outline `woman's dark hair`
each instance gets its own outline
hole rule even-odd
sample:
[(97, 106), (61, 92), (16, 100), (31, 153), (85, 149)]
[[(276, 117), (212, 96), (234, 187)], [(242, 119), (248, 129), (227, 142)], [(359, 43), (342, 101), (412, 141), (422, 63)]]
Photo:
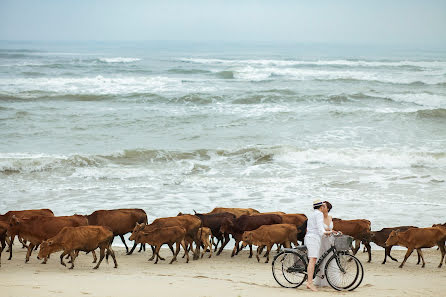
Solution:
[(332, 208), (332, 204), (330, 202), (326, 201), (323, 202), (326, 204), (328, 211), (329, 212), (330, 212)]

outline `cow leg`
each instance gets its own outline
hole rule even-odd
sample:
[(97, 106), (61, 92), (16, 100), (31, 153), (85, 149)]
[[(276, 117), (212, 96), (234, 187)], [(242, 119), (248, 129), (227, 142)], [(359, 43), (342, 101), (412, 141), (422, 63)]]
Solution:
[(126, 252), (128, 255), (129, 251), (129, 250), (124, 238), (123, 235), (119, 235), (121, 239), (124, 244), (126, 249)]
[(66, 254), (64, 251), (62, 254), (61, 252), (60, 259), (60, 264), (66, 267), (66, 265), (64, 261), (63, 260), (63, 259)]
[(155, 257), (155, 248), (152, 244), (151, 247), (152, 251), (152, 255), (148, 260), (148, 261), (152, 261)]
[(111, 246), (112, 245), (109, 245), (106, 247), (107, 251), (107, 255), (110, 254), (114, 262), (114, 268), (117, 268), (118, 266), (114, 251)]
[(35, 245), (31, 243), (27, 246), (27, 250), (28, 249), (26, 256), (25, 263), (27, 263), (28, 262), (32, 252)]
[[(209, 239), (207, 239), (207, 245), (209, 246), (210, 252), (209, 258), (213, 257), (212, 256), (213, 251), (211, 250), (213, 250), (211, 242), (210, 243)], [(213, 236), (211, 236), (211, 240), (213, 241)]]
[(360, 247), (360, 240), (355, 239), (355, 246), (356, 247), (352, 248), (353, 255), (357, 255), (356, 254), (358, 251)]
[(402, 268), (405, 263), (406, 262), (408, 258), (411, 254), (413, 252), (413, 248), (408, 248), (408, 249), (406, 253), (403, 261), (399, 267), (400, 268)]
[(131, 255), (135, 249), (137, 245), (136, 240), (133, 245), (133, 246), (129, 252), (127, 252), (127, 255)]
[[(69, 252), (71, 257), (71, 267), (68, 269), (73, 269), (74, 267), (74, 262), (76, 258), (76, 255), (75, 250), (74, 252), (73, 250)], [(97, 266), (99, 265), (103, 258), (103, 254), (101, 250), (101, 258)], [(97, 268), (96, 266), (95, 270)]]
[(193, 260), (197, 260), (199, 259), (201, 243), (200, 240), (197, 235), (197, 231), (196, 233), (195, 231), (194, 236), (191, 241), (191, 245), (193, 241), (194, 243), (195, 241), (196, 246), (195, 250), (193, 254)]
[(156, 255), (156, 259), (154, 263), (155, 264), (159, 263), (158, 262), (159, 256), (159, 251), (161, 247), (161, 245), (159, 245), (157, 246), (156, 247), (155, 251)]
[(92, 253), (93, 257), (93, 262), (91, 263), (96, 263), (97, 261), (97, 257), (95, 252), (93, 249)]
[(392, 257), (390, 253), (391, 253), (392, 246), (391, 246), (389, 247), (388, 248), (388, 252), (387, 256), (389, 257), (394, 261), (398, 262), (398, 260), (396, 258)]
[(180, 250), (180, 243), (178, 242), (176, 242), (176, 249), (172, 259), (169, 263), (170, 264), (171, 264), (175, 261), (177, 261), (177, 256)]
[(232, 258), (235, 254), (236, 256), (236, 251), (238, 250), (238, 246), (239, 242), (237, 239), (236, 241), (231, 255)]
[(423, 254), (421, 249), (417, 249), (418, 255), (420, 258), (421, 256), (422, 264), (422, 268), (426, 267), (425, 266), (425, 263)]
[(223, 239), (222, 238), (222, 243), (220, 248), (218, 252), (217, 251), (217, 256), (220, 255), (224, 248), (227, 244), (229, 241), (229, 234), (226, 234), (225, 232)]
[[(186, 251), (186, 244), (184, 240), (183, 239), (180, 243), (184, 250), (185, 249)], [(186, 263), (190, 262), (189, 261), (189, 255), (187, 251), (186, 253), (186, 260), (187, 258)]]
[(262, 248), (263, 250), (263, 246), (258, 246), (256, 253), (256, 258), (259, 263), (260, 260), (259, 253), (260, 255)]
[(421, 260), (421, 256), (420, 253), (421, 249), (417, 249), (417, 259), (418, 257), (416, 265), (418, 265), (419, 264)]
[(253, 254), (252, 247), (251, 243), (249, 246), (250, 250), (249, 258), (252, 258)]
[(146, 244), (142, 243), (140, 244), (140, 248), (138, 252), (140, 252), (144, 250), (145, 252), (146, 248), (145, 250), (145, 245)]
[(266, 260), (265, 263), (268, 263), (269, 261), (269, 255), (272, 248), (273, 244), (269, 244), (268, 246), (267, 244), (267, 255), (268, 255)]
[[(93, 269), (98, 269), (105, 256), (105, 248), (102, 244), (102, 246), (100, 246), (100, 258), (97, 264)], [(74, 260), (73, 261), (74, 263)]]
[(368, 263), (372, 262), (371, 261), (371, 247), (369, 242), (367, 241), (364, 242), (364, 243), (366, 250), (367, 248), (368, 258)]
[(12, 247), (14, 240), (15, 236), (11, 236), (9, 244), (9, 255), (10, 253), (8, 260), (11, 260), (12, 258)]
[[(441, 268), (442, 266), (443, 260), (445, 257), (446, 251), (445, 246), (445, 242), (443, 241), (444, 242), (439, 242), (437, 243), (439, 248), (441, 252), (441, 256), (440, 265), (439, 263), (438, 268)], [(446, 263), (446, 260), (445, 261)]]

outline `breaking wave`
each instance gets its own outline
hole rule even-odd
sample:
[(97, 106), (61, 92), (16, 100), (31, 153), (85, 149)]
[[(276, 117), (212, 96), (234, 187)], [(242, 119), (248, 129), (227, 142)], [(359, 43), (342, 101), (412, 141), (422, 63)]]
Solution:
[(223, 163), (227, 166), (253, 166), (266, 163), (287, 164), (287, 166), (318, 166), (323, 167), (330, 166), (361, 168), (399, 168), (422, 167), (441, 167), (446, 165), (446, 152), (403, 151), (396, 149), (383, 148), (379, 149), (357, 149), (353, 148), (335, 149), (322, 148), (304, 149), (282, 146), (261, 148), (249, 147), (237, 150), (212, 150), (204, 149), (188, 151), (149, 150), (143, 149), (127, 150), (106, 155), (85, 155), (81, 154), (65, 155), (30, 154), (4, 153), (0, 155), (0, 173), (6, 174), (21, 173), (30, 173), (55, 170), (73, 170), (80, 167), (98, 167), (135, 166), (143, 168), (150, 168), (151, 164), (189, 161), (194, 162), (207, 162), (207, 167), (219, 166)]

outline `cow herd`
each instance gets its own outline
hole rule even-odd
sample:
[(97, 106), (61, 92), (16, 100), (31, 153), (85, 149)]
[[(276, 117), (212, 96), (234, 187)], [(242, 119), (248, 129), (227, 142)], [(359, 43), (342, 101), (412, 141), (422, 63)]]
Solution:
[[(56, 216), (48, 209), (10, 211), (0, 216), (0, 266), (2, 252), (8, 245), (9, 259), (12, 259), (15, 236), (27, 250), (25, 262), (28, 262), (33, 251), (40, 247), (37, 258), (45, 263), (52, 253), (61, 252), (60, 263), (65, 266), (64, 258), (70, 258), (70, 269), (74, 268), (75, 260), (80, 252), (91, 253), (97, 270), (105, 256), (113, 259), (115, 268), (118, 266), (112, 244), (114, 237), (119, 236), (124, 244), (128, 255), (132, 254), (139, 243), (140, 251), (145, 250), (146, 244), (150, 245), (152, 250), (151, 260), (155, 259), (155, 264), (160, 260), (165, 260), (159, 253), (161, 246), (167, 244), (173, 255), (170, 263), (176, 262), (181, 246), (184, 251), (183, 257), (189, 263), (189, 251), (192, 251), (194, 261), (203, 256), (209, 250), (211, 258), (213, 252), (219, 255), (232, 238), (236, 241), (230, 257), (236, 256), (243, 247), (250, 246), (249, 258), (253, 256), (252, 245), (257, 246), (256, 258), (260, 262), (260, 255), (266, 246), (266, 264), (273, 245), (291, 247), (291, 243), (296, 245), (305, 238), (307, 217), (301, 213), (289, 214), (282, 212), (269, 212), (263, 213), (251, 208), (226, 208), (216, 207), (210, 213), (179, 214), (174, 217), (159, 218), (148, 224), (147, 215), (143, 209), (128, 209), (98, 210), (89, 215)], [(354, 237), (355, 245), (352, 249), (355, 255), (363, 242), (368, 254), (368, 262), (371, 262), (371, 241), (385, 249), (383, 265), (388, 257), (397, 262), (390, 254), (392, 246), (399, 245), (408, 249), (400, 268), (415, 249), (418, 254), (418, 265), (422, 261), (422, 267), (426, 266), (421, 248), (439, 247), (441, 254), (440, 268), (445, 257), (446, 224), (437, 224), (427, 228), (418, 228), (414, 226), (402, 226), (383, 229), (379, 231), (371, 231), (371, 222), (364, 219), (351, 220), (333, 219), (333, 229)], [(130, 250), (123, 236), (131, 232), (130, 240), (134, 243)], [(100, 257), (98, 262), (95, 250), (99, 249)]]

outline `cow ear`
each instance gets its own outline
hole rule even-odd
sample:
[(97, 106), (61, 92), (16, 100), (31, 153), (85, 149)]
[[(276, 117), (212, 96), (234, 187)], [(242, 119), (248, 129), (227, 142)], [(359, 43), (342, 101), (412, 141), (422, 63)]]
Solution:
[(395, 234), (396, 234), (400, 233), (400, 229), (396, 229), (398, 230), (395, 230)]

